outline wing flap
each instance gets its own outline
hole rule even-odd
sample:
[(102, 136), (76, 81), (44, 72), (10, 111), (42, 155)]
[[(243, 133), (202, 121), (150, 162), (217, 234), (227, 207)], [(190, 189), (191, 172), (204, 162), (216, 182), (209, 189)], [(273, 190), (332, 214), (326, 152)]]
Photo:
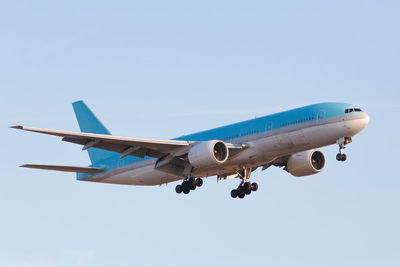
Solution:
[[(162, 152), (154, 150), (150, 150), (138, 145), (134, 146), (112, 143), (105, 141), (100, 141), (95, 144), (96, 145), (90, 146), (93, 147), (98, 148), (119, 153), (123, 154), (124, 155), (125, 156), (129, 155), (143, 158), (145, 156), (156, 157), (160, 157), (166, 154)], [(87, 143), (91, 142), (90, 139), (83, 139), (72, 137), (64, 137), (62, 140), (66, 142), (83, 145), (84, 146), (83, 149)], [(126, 152), (128, 148), (134, 148), (134, 150), (132, 149), (131, 150), (128, 154), (124, 154), (125, 150)]]
[(53, 165), (48, 165), (32, 164), (25, 164), (19, 167), (38, 169), (49, 170), (61, 171), (66, 172), (70, 172), (89, 173), (98, 173), (103, 172), (105, 168), (84, 167), (74, 166)]

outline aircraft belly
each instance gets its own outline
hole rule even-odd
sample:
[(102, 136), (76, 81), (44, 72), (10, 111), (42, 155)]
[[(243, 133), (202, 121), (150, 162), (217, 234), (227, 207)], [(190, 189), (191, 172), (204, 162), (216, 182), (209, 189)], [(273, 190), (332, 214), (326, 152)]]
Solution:
[(129, 170), (109, 177), (100, 181), (104, 183), (120, 184), (135, 185), (159, 185), (181, 179), (181, 178), (156, 170), (154, 168), (153, 164), (149, 164), (149, 165)]

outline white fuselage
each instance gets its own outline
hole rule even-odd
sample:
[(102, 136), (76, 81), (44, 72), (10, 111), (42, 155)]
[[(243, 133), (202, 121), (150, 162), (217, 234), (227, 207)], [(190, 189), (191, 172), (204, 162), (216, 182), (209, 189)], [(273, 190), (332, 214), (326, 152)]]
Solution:
[[(369, 123), (369, 117), (365, 114), (355, 114), (307, 122), (303, 124), (264, 132), (259, 134), (241, 138), (236, 141), (248, 144), (249, 147), (231, 157), (224, 163), (220, 165), (201, 169), (194, 169), (191, 175), (194, 177), (205, 177), (230, 173), (246, 168), (253, 168), (267, 164), (277, 158), (308, 150), (335, 144), (338, 139), (353, 136), (362, 130)], [(172, 175), (155, 169), (156, 159), (150, 159), (139, 163), (126, 166), (109, 171), (87, 180), (106, 183), (134, 185), (159, 185), (183, 179), (184, 177)]]

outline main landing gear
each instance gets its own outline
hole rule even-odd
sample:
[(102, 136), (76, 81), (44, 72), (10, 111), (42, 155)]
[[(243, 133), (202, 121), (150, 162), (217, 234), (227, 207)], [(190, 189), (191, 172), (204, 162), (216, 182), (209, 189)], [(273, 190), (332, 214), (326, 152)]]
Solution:
[(203, 180), (200, 178), (190, 178), (184, 180), (181, 185), (177, 185), (175, 189), (176, 193), (180, 194), (181, 193), (188, 194), (191, 190), (195, 190), (197, 186), (198, 187), (201, 187), (203, 184)]
[(348, 137), (345, 137), (340, 139), (336, 142), (339, 146), (339, 152), (336, 156), (336, 159), (339, 161), (346, 161), (347, 157), (347, 155), (343, 153), (343, 151), (346, 147), (346, 145), (352, 142), (352, 139)]
[(242, 180), (239, 186), (231, 191), (231, 197), (234, 198), (240, 197), (238, 198), (243, 199), (246, 195), (250, 195), (252, 191), (257, 191), (258, 189), (258, 184), (256, 183), (251, 183), (246, 180), (250, 178), (250, 176), (252, 169), (250, 168), (245, 168), (241, 171), (237, 173), (241, 179)]
[(250, 195), (252, 191), (257, 191), (258, 189), (258, 184), (256, 183), (245, 182), (240, 184), (237, 189), (233, 189), (231, 192), (231, 197), (234, 198), (238, 197), (241, 199), (242, 199), (246, 196), (244, 195)]

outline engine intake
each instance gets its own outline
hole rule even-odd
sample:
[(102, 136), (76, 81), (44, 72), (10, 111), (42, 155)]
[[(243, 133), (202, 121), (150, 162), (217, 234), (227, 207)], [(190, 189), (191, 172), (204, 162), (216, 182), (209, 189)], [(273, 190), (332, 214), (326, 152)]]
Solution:
[(290, 157), (287, 163), (287, 171), (293, 175), (297, 177), (305, 176), (315, 174), (323, 170), (324, 166), (325, 168), (326, 160), (324, 155), (321, 151), (315, 150), (309, 150), (295, 154)]
[(217, 140), (213, 140), (209, 141), (203, 141), (196, 144), (189, 150), (188, 157), (190, 164), (194, 167), (198, 168), (218, 165), (224, 163), (228, 158), (229, 154), (229, 150), (225, 143), (221, 141)]

